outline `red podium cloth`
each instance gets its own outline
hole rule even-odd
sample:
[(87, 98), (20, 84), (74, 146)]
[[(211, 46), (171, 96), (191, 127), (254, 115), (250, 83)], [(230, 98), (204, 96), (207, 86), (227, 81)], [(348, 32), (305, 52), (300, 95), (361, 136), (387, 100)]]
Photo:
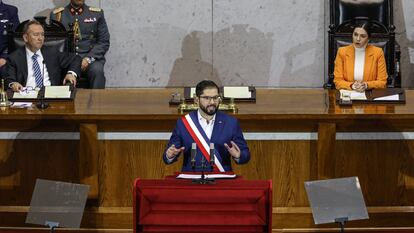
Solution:
[(174, 179), (156, 180), (146, 180), (136, 179), (134, 183), (134, 232), (271, 232), (272, 202), (272, 185), (271, 180), (263, 181), (255, 181), (239, 179), (227, 179), (223, 180), (217, 179), (215, 184), (194, 184), (189, 180)]

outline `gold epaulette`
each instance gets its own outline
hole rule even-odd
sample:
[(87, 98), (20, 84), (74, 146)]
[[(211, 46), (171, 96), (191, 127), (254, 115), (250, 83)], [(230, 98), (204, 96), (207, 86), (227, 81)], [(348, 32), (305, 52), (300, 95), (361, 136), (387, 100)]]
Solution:
[(53, 14), (57, 14), (63, 11), (64, 9), (64, 7), (58, 7), (60, 8), (56, 8), (53, 12)]
[(103, 10), (100, 8), (94, 7), (90, 7), (89, 10), (93, 12), (100, 12)]

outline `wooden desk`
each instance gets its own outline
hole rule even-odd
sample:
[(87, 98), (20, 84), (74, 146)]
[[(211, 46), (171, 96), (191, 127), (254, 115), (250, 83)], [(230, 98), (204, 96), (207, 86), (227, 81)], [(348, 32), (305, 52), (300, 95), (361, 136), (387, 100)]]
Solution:
[[(414, 227), (414, 203), (414, 145), (412, 140), (337, 140), (338, 134), (354, 132), (392, 132), (396, 134), (414, 131), (414, 91), (406, 90), (406, 105), (381, 104), (357, 105), (350, 107), (339, 107), (334, 100), (334, 93), (321, 89), (257, 89), (257, 103), (239, 103), (240, 112), (234, 116), (239, 119), (244, 133), (314, 133), (315, 139), (295, 139), (247, 140), (253, 157), (248, 164), (234, 167), (235, 171), (248, 179), (260, 180), (273, 179), (273, 229), (314, 228), (303, 182), (309, 180), (350, 176), (359, 176), (370, 213), (371, 220), (349, 224), (355, 227)], [(22, 226), (24, 221), (22, 215), (28, 206), (36, 177), (42, 178), (91, 184), (90, 199), (82, 226), (86, 228), (99, 228), (132, 229), (132, 184), (135, 177), (158, 179), (171, 174), (180, 169), (180, 163), (165, 167), (161, 158), (167, 139), (113, 140), (98, 139), (98, 133), (124, 132), (128, 133), (171, 132), (179, 115), (175, 106), (168, 106), (169, 97), (179, 89), (108, 89), (104, 90), (79, 90), (74, 103), (52, 103), (47, 110), (29, 109), (0, 109), (0, 132), (20, 132), (16, 139), (0, 140), (0, 226)], [(67, 140), (48, 140), (25, 139), (24, 132), (79, 132), (79, 139)]]

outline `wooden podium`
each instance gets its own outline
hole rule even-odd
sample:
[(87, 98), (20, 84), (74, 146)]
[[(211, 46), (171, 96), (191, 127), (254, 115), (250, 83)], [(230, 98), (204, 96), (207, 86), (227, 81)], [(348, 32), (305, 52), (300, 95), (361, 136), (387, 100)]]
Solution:
[(272, 220), (272, 184), (271, 180), (261, 180), (257, 181), (238, 179), (224, 180), (216, 180), (216, 184), (192, 184), (190, 180), (167, 179), (163, 180), (144, 180), (137, 178), (134, 183), (133, 202), (133, 209), (134, 233), (139, 232), (268, 232), (270, 233), (272, 229), (271, 218)]

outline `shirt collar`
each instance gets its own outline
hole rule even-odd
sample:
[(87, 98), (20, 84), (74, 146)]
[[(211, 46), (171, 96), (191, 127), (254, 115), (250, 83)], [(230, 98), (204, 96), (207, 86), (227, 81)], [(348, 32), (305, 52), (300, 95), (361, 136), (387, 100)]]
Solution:
[(353, 46), (356, 52), (357, 51), (365, 51), (367, 46), (369, 45), (367, 43), (364, 47), (360, 48), (355, 47), (355, 45), (353, 45)]
[(84, 7), (85, 5), (80, 6), (82, 7), (76, 8), (71, 4), (70, 5), (69, 10), (72, 15), (75, 15), (77, 13), (79, 15), (83, 13), (84, 11)]
[[(35, 54), (26, 46), (25, 48), (26, 50), (27, 57), (30, 58)], [(39, 50), (35, 52), (37, 53), (36, 54), (40, 57), (42, 57), (42, 54), (40, 50)]]
[[(202, 116), (200, 112), (202, 110), (198, 109), (197, 114), (199, 121), (203, 121), (206, 122), (208, 121), (203, 117)], [(209, 123), (212, 124), (213, 124), (215, 120), (216, 114), (214, 114), (213, 117)]]

